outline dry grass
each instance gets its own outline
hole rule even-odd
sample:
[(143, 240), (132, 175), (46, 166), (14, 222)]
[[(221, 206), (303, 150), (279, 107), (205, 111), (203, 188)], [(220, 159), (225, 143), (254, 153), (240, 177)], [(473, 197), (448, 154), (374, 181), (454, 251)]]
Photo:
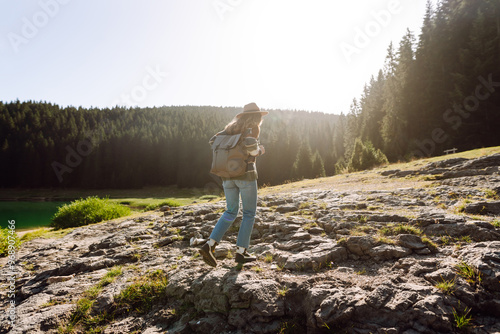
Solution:
[(345, 174), (341, 174), (329, 177), (318, 178), (286, 183), (281, 185), (265, 187), (259, 190), (259, 194), (266, 195), (280, 193), (285, 193), (299, 190), (316, 189), (334, 189), (337, 191), (348, 191), (352, 192), (357, 191), (386, 190), (411, 187), (414, 188), (422, 188), (429, 185), (429, 181), (426, 181), (419, 177), (397, 178), (388, 178), (380, 175), (381, 171), (396, 169), (404, 170), (419, 169), (431, 162), (435, 162), (460, 157), (470, 159), (493, 154), (500, 153), (500, 146), (495, 147), (485, 148), (469, 151), (423, 159), (416, 160), (404, 163), (394, 163), (371, 170)]

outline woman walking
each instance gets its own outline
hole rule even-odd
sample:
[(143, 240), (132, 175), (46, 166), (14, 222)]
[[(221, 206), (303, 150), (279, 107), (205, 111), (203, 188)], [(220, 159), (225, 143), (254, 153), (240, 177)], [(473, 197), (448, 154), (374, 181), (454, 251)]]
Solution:
[[(265, 153), (264, 147), (258, 143), (258, 139), (263, 116), (269, 113), (265, 111), (261, 111), (255, 103), (251, 103), (244, 106), (244, 110), (236, 116), (230, 123), (225, 126), (224, 130), (218, 133), (210, 139), (209, 143), (212, 144), (218, 135), (231, 135), (240, 134), (247, 137), (243, 139), (248, 156), (246, 170), (244, 174), (240, 176), (228, 178), (222, 177), (224, 191), (226, 199), (226, 209), (216, 224), (207, 243), (203, 245), (200, 251), (204, 261), (211, 266), (216, 267), (217, 263), (214, 253), (215, 248), (236, 218), (239, 210), (240, 195), (241, 195), (242, 209), (243, 215), (236, 244), (237, 248), (235, 258), (236, 262), (241, 264), (257, 260), (247, 252), (255, 219), (257, 203), (257, 172), (254, 158)], [(248, 129), (251, 129), (250, 134)]]

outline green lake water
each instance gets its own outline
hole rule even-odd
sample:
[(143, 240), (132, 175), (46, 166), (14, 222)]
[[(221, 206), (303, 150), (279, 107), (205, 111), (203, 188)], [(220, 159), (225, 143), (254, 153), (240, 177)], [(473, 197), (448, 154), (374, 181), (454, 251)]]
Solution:
[(8, 220), (15, 220), (16, 230), (24, 230), (39, 227), (48, 226), (53, 216), (57, 211), (59, 207), (67, 203), (68, 202), (39, 202), (17, 201), (8, 201), (4, 202), (0, 202), (0, 226), (3, 228), (8, 227)]

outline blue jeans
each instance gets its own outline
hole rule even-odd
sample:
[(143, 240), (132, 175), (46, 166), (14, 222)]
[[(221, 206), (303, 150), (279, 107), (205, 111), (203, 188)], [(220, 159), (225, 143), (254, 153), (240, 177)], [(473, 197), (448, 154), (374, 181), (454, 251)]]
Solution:
[(222, 238), (237, 217), (239, 209), (240, 192), (243, 209), (243, 216), (237, 239), (237, 246), (245, 248), (249, 248), (250, 239), (254, 224), (257, 205), (257, 181), (255, 180), (250, 181), (246, 180), (223, 180), (223, 186), (226, 199), (226, 210), (222, 215), (216, 224), (210, 236), (210, 238), (219, 243)]

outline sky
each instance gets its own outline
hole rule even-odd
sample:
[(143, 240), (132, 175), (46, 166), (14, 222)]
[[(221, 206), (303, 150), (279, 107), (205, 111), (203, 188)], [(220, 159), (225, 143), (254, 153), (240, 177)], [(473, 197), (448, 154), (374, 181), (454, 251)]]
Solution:
[(111, 107), (116, 105), (145, 107), (179, 105), (241, 106), (254, 101), (263, 109), (295, 109), (339, 114), (348, 112), (352, 100), (359, 97), (365, 84), (383, 67), (389, 43), (393, 42), (396, 47), (408, 28), (419, 38), (426, 5), (426, 0), (142, 0), (5, 0), (0, 3), (0, 101), (29, 100), (55, 103), (62, 106)]

